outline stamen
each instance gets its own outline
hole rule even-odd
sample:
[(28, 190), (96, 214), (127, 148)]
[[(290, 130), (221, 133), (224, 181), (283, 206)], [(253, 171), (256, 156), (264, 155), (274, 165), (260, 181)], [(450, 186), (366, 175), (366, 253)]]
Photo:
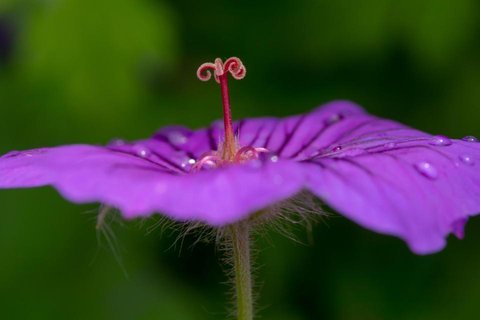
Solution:
[(215, 154), (207, 154), (200, 158), (200, 160), (196, 162), (194, 166), (192, 167), (192, 171), (196, 172), (201, 170), (204, 166), (204, 165), (208, 164), (214, 167), (216, 167), (220, 166), (223, 162), (223, 160)]
[(255, 151), (258, 153), (268, 153), (271, 151), (266, 148), (260, 147), (259, 147), (255, 147)]
[(205, 63), (200, 66), (197, 71), (197, 77), (202, 81), (208, 81), (211, 77), (213, 73), (216, 82), (220, 84), (221, 88), (224, 120), (224, 141), (221, 149), (221, 156), (223, 160), (230, 161), (234, 160), (237, 148), (233, 130), (231, 111), (228, 88), (228, 73), (230, 73), (234, 79), (240, 80), (244, 78), (246, 74), (246, 69), (240, 59), (232, 56), (223, 63), (220, 58), (216, 58), (214, 63)]
[(246, 162), (252, 160), (258, 159), (260, 153), (266, 153), (271, 152), (267, 149), (262, 147), (256, 147), (247, 146), (239, 149), (236, 153), (232, 161), (222, 159), (217, 152), (213, 151), (208, 152), (203, 155), (200, 158), (191, 169), (193, 172), (197, 172), (201, 170), (205, 165), (209, 165), (211, 167), (216, 168), (230, 164), (235, 163), (237, 164)]
[(265, 148), (259, 147), (245, 146), (247, 147), (243, 147), (239, 150), (238, 151), (235, 156), (235, 162), (238, 163), (245, 161), (253, 160), (258, 159), (260, 153), (267, 153), (270, 151), (269, 150)]
[(235, 162), (239, 162), (250, 159), (254, 159), (258, 158), (258, 154), (254, 148), (250, 146), (245, 146), (247, 147), (243, 147), (236, 153), (235, 158)]

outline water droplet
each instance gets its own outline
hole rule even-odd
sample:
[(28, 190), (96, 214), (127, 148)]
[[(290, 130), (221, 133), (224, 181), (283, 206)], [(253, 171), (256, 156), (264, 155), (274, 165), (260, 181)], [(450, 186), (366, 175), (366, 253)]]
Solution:
[(436, 168), (431, 164), (429, 162), (423, 161), (416, 164), (415, 167), (419, 173), (420, 173), (424, 176), (430, 179), (436, 179), (438, 176), (438, 172)]
[(342, 146), (337, 146), (333, 148), (332, 151), (334, 152), (338, 152), (342, 150), (343, 149)]
[(258, 160), (259, 160), (264, 163), (266, 162), (270, 162), (274, 163), (278, 162), (280, 158), (279, 157), (276, 153), (270, 152), (263, 152), (258, 154)]
[(439, 135), (432, 137), (432, 138), (429, 143), (429, 144), (437, 146), (449, 146), (453, 143), (452, 142), (448, 137), (440, 135)]
[(473, 157), (469, 155), (462, 155), (459, 157), (462, 163), (468, 165), (473, 166), (475, 163), (475, 161)]
[(275, 163), (279, 161), (279, 157), (276, 155), (271, 155), (269, 158), (270, 161)]
[(191, 158), (186, 158), (182, 161), (181, 166), (183, 168), (189, 168), (194, 165), (195, 165), (196, 161), (195, 159)]
[(394, 142), (389, 142), (384, 144), (384, 148), (391, 149), (395, 148), (398, 145)]
[(186, 143), (187, 141), (187, 137), (182, 133), (178, 131), (173, 131), (168, 134), (168, 138), (170, 142), (171, 143), (175, 145), (182, 145)]
[(466, 137), (462, 138), (463, 141), (472, 142), (478, 142), (478, 139), (476, 137), (472, 136), (464, 136)]
[(109, 142), (108, 146), (123, 146), (127, 144), (128, 143), (124, 140), (120, 139), (114, 139)]
[(148, 157), (151, 153), (151, 151), (146, 147), (141, 145), (137, 145), (133, 148), (136, 154), (141, 157), (144, 158)]
[(331, 125), (336, 123), (342, 120), (343, 118), (344, 117), (340, 114), (336, 113), (331, 115), (325, 120), (325, 124), (327, 125)]

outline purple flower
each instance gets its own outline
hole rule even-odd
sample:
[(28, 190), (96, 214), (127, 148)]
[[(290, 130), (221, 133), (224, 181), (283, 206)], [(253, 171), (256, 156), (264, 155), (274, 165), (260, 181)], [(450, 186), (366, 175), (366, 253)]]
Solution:
[(120, 209), (125, 218), (145, 217), (160, 212), (177, 221), (200, 221), (213, 226), (221, 226), (246, 219), (253, 213), (293, 196), (303, 190), (308, 190), (344, 216), (369, 229), (402, 238), (414, 252), (421, 254), (431, 253), (443, 249), (447, 235), (453, 233), (459, 238), (463, 237), (463, 229), (468, 217), (480, 212), (480, 143), (472, 136), (459, 140), (427, 134), (396, 122), (369, 115), (361, 107), (346, 101), (331, 102), (308, 113), (283, 119), (271, 118), (246, 119), (231, 123), (226, 76), (228, 72), (241, 79), (246, 73), (239, 59), (231, 58), (223, 64), (219, 59), (213, 64), (203, 64), (198, 73), (203, 80), (207, 80), (211, 69), (222, 88), (225, 117), (224, 123), (217, 122), (207, 128), (194, 130), (179, 126), (162, 128), (149, 139), (131, 142), (117, 140), (106, 146), (72, 145), (8, 153), (0, 158), (0, 188), (22, 188), (52, 185), (67, 199), (76, 203), (99, 202)]

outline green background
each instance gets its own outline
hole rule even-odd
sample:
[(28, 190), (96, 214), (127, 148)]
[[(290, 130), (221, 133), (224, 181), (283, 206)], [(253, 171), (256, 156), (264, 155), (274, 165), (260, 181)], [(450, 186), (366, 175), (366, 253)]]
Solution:
[[(269, 115), (282, 116), (303, 112), (332, 99), (351, 99), (363, 105), (369, 112), (397, 120), (429, 132), (453, 136), (480, 135), (480, 4), (478, 0), (384, 0), (332, 1), (282, 0), (273, 1), (48, 0), (0, 0), (0, 155), (10, 150), (76, 143), (103, 144), (114, 138), (136, 139), (146, 137), (163, 125), (174, 124), (203, 127), (221, 115), (219, 91), (215, 84), (196, 81), (195, 70), (202, 63), (218, 57), (240, 56), (249, 70), (244, 81), (230, 83), (235, 118)], [(220, 254), (211, 243), (191, 246), (196, 237), (187, 236), (182, 246), (172, 246), (179, 233), (150, 228), (159, 218), (144, 221), (110, 222), (112, 245), (94, 229), (98, 205), (79, 206), (68, 203), (50, 188), (0, 191), (0, 319), (225, 319), (229, 299)], [(295, 230), (302, 245), (271, 232), (258, 236), (257, 282), (262, 294), (257, 304), (263, 320), (340, 319), (475, 319), (480, 312), (480, 220), (471, 219), (464, 242), (451, 238), (445, 251), (431, 256), (414, 256), (401, 240), (372, 233), (337, 215), (315, 226), (309, 239), (306, 229)]]

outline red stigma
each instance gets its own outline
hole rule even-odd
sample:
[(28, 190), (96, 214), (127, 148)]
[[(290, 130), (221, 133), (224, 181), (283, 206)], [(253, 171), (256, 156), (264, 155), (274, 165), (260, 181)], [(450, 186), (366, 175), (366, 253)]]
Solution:
[(222, 76), (226, 76), (226, 73), (230, 73), (234, 79), (239, 80), (243, 79), (246, 74), (246, 69), (240, 59), (236, 57), (231, 57), (223, 63), (220, 58), (216, 58), (214, 63), (208, 62), (203, 64), (198, 68), (197, 73), (197, 77), (202, 81), (206, 81), (210, 80), (213, 71), (214, 76), (217, 83), (221, 83), (220, 78)]

